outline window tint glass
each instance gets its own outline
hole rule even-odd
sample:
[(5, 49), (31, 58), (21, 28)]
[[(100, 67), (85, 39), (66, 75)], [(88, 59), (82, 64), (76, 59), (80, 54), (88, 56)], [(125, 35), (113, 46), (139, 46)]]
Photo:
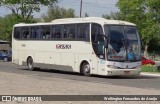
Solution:
[(121, 26), (111, 26), (110, 29), (109, 41), (109, 45), (111, 45), (117, 53), (120, 51), (121, 47), (124, 47), (124, 40), (123, 31), (123, 27)]
[(35, 35), (37, 40), (41, 38), (41, 36), (40, 27), (36, 26), (35, 29)]
[(99, 58), (104, 58), (104, 43), (105, 45), (104, 41), (104, 37), (100, 36), (100, 35), (104, 34), (103, 33), (101, 25), (97, 24), (92, 24), (91, 27), (91, 33), (92, 43), (93, 49), (96, 54)]
[(77, 29), (77, 34), (76, 38), (79, 39), (89, 40), (89, 24), (78, 24)]
[(55, 28), (56, 30), (55, 26), (52, 26), (51, 29), (51, 38), (54, 39), (56, 35), (55, 34)]
[(53, 34), (53, 38), (58, 39), (62, 38), (62, 25), (56, 25), (58, 26), (53, 26), (52, 29)]
[(102, 27), (98, 24), (92, 24), (91, 31), (92, 42), (96, 42), (97, 40), (97, 38), (98, 36), (103, 34)]
[(20, 28), (19, 27), (15, 27), (14, 30), (14, 38), (19, 39), (20, 39)]
[(39, 40), (43, 39), (47, 40), (52, 39), (78, 39), (86, 41), (86, 40), (89, 41), (90, 27), (90, 25), (88, 24), (70, 24), (66, 25), (52, 25), (48, 26), (50, 25), (36, 26), (25, 26), (17, 28), (16, 26), (14, 33), (14, 37), (20, 39), (28, 39)]
[(41, 35), (42, 39), (50, 39), (51, 37), (50, 30), (50, 26), (41, 26)]
[(35, 39), (36, 37), (36, 27), (31, 27), (31, 32), (30, 30), (31, 34), (31, 39)]
[(77, 25), (64, 25), (63, 32), (63, 38), (66, 39), (74, 39), (75, 38), (76, 26)]
[(22, 27), (21, 30), (21, 39), (30, 39), (31, 38), (29, 30), (29, 27)]
[(70, 25), (68, 30), (68, 32), (69, 30), (68, 35), (70, 39), (74, 39), (75, 38), (76, 26), (77, 25)]
[(64, 39), (68, 39), (69, 38), (68, 33), (68, 25), (64, 25), (63, 32), (63, 37)]

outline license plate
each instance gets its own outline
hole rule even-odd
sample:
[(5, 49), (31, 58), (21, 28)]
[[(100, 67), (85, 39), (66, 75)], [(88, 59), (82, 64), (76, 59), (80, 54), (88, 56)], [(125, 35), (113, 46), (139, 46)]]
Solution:
[(124, 71), (124, 74), (130, 74), (130, 71)]

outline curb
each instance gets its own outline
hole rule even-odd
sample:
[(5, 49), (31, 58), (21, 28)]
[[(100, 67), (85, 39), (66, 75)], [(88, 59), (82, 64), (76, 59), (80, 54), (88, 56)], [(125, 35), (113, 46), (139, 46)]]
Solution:
[(151, 76), (160, 77), (160, 74), (154, 73), (142, 73), (139, 75), (144, 75)]

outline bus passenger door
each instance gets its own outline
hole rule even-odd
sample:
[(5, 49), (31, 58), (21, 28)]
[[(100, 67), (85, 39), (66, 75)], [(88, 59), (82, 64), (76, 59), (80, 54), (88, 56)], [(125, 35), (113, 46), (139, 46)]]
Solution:
[(98, 63), (96, 64), (98, 64), (97, 68), (98, 66), (98, 74), (101, 75), (105, 75), (105, 40), (104, 36), (99, 36), (97, 40), (98, 40), (97, 43), (98, 41), (97, 46), (97, 53), (98, 59)]
[(91, 64), (92, 68), (91, 66), (92, 70), (91, 68), (91, 74), (98, 74), (98, 68), (97, 64), (98, 66), (97, 62), (98, 64), (98, 59), (95, 52), (92, 52), (92, 62), (91, 60), (92, 66)]
[(103, 76), (103, 71), (101, 70), (104, 70), (105, 64), (105, 53), (104, 49), (105, 51), (105, 45), (104, 47), (105, 43), (105, 39), (103, 35), (103, 30), (101, 25), (100, 24), (92, 23), (91, 26), (91, 38), (93, 50), (95, 52), (92, 52), (92, 68), (91, 73), (94, 74), (102, 74)]
[(96, 43), (92, 43), (94, 51), (93, 53), (92, 51), (92, 65), (91, 74), (98, 74), (103, 75), (105, 70), (104, 71), (105, 65), (105, 48), (104, 43), (105, 45), (104, 38), (103, 36), (102, 36), (98, 38)]

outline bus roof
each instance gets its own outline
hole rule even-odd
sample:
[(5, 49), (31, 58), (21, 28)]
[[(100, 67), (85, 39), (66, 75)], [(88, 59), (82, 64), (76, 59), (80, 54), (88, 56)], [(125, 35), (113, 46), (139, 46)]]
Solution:
[(117, 20), (109, 20), (99, 17), (85, 17), (83, 18), (72, 18), (58, 19), (51, 21), (53, 22), (39, 23), (31, 23), (33, 24), (23, 23), (16, 24), (13, 26), (17, 27), (22, 26), (32, 26), (41, 25), (45, 25), (60, 24), (67, 24), (82, 23), (98, 23), (103, 25), (104, 24), (111, 24), (124, 25), (128, 25), (137, 26), (134, 24), (129, 22)]

